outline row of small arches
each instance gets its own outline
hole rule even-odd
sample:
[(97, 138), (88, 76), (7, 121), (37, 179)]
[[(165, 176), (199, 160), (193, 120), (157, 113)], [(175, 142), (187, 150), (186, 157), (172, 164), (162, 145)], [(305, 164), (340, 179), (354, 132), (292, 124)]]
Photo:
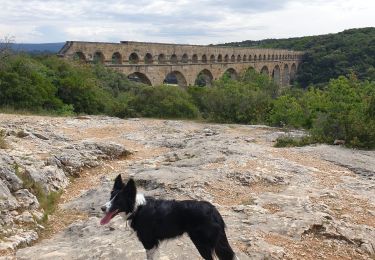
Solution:
[[(217, 63), (225, 62), (223, 63), (246, 62), (265, 61), (297, 59), (300, 58), (300, 55), (288, 54), (275, 54), (249, 55), (224, 55), (220, 54), (216, 56), (214, 55), (207, 56), (206, 54), (199, 56), (197, 54), (191, 55), (191, 60), (188, 54), (183, 54), (180, 58), (176, 54), (172, 54), (169, 58), (169, 60), (165, 54), (159, 54), (156, 58), (150, 53), (146, 53), (143, 59), (143, 64), (155, 64), (153, 63), (162, 64), (176, 64), (180, 63), (185, 64), (190, 62), (193, 63)], [(94, 63), (100, 63), (104, 64), (106, 60), (103, 53), (97, 50), (91, 58)], [(123, 64), (123, 56), (118, 52), (114, 52), (111, 58), (111, 64)], [(137, 53), (134, 52), (129, 55), (127, 62), (130, 64), (137, 64), (141, 63), (141, 59)], [(73, 57), (76, 60), (89, 61), (83, 52), (76, 52)]]

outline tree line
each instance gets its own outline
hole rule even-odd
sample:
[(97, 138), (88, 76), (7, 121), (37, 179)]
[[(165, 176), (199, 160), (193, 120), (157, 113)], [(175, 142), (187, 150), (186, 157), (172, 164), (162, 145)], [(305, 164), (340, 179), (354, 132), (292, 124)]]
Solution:
[(222, 44), (222, 46), (233, 46), (263, 48), (276, 48), (287, 49), (306, 52), (298, 73), (297, 83), (305, 88), (312, 84), (316, 87), (326, 84), (330, 80), (351, 73), (355, 73), (360, 80), (375, 80), (375, 27), (368, 27), (370, 28), (352, 29), (334, 34), (283, 39), (270, 39), (258, 41), (247, 41)]

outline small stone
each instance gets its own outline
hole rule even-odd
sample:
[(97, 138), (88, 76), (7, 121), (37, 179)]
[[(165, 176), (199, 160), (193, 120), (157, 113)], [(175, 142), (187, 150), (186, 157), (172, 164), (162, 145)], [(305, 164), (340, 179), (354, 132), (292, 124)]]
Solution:
[(75, 119), (84, 120), (90, 120), (91, 118), (92, 117), (82, 115), (80, 116), (75, 117)]
[(39, 133), (33, 133), (33, 135), (42, 140), (48, 140), (50, 139), (45, 136)]
[(16, 217), (15, 216), (15, 220), (19, 223), (35, 223), (35, 221), (31, 213), (27, 211), (24, 212), (20, 215)]
[(30, 133), (24, 130), (21, 130), (17, 132), (16, 136), (19, 138), (24, 138), (30, 135)]
[(336, 145), (345, 145), (345, 140), (335, 139), (337, 140), (334, 140), (333, 144)]

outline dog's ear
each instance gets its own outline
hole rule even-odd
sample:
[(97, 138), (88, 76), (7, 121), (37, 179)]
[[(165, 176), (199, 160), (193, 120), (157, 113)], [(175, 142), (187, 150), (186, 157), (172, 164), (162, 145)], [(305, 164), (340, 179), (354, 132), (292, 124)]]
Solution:
[(135, 182), (131, 177), (127, 183), (125, 187), (125, 191), (128, 193), (131, 198), (136, 197), (136, 186)]
[(121, 174), (120, 174), (116, 177), (113, 189), (115, 190), (119, 190), (123, 189), (124, 185), (124, 184), (122, 180)]

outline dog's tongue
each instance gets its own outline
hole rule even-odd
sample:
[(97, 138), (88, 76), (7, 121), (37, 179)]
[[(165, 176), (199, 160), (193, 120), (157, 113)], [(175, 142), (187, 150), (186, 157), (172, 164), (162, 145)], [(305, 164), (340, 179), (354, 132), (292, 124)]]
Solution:
[(100, 223), (101, 225), (105, 225), (105, 224), (109, 223), (113, 216), (114, 215), (116, 214), (118, 210), (114, 210), (116, 211), (109, 212), (101, 219)]

